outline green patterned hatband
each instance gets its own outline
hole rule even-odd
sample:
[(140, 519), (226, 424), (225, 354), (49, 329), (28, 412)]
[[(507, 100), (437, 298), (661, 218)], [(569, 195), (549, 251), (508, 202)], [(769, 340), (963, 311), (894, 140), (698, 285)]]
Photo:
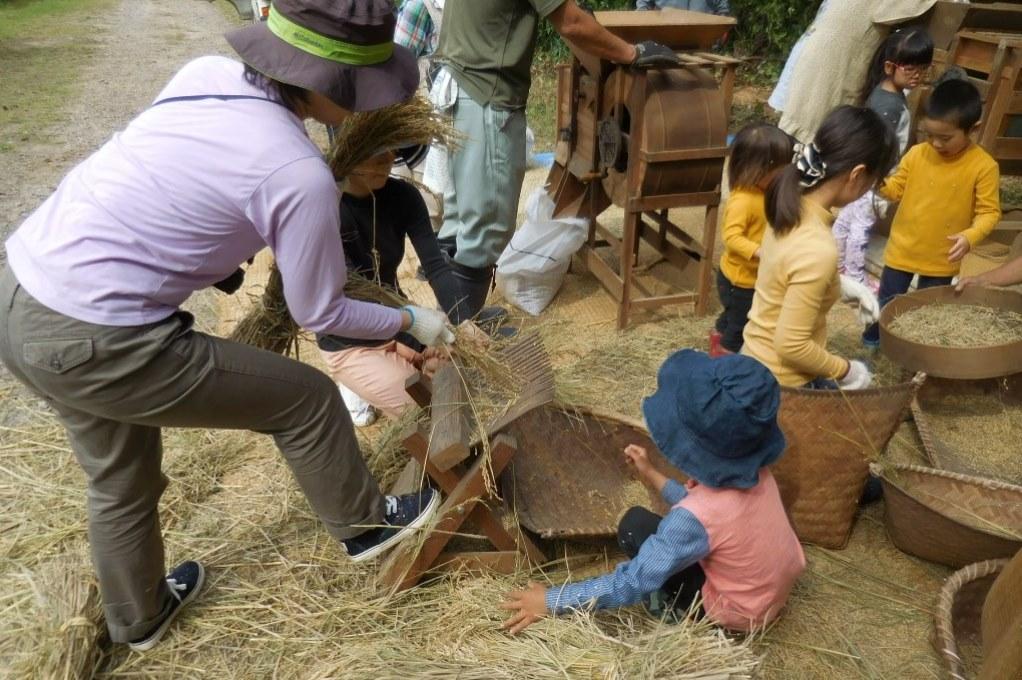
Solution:
[(394, 43), (390, 42), (368, 45), (355, 44), (325, 36), (304, 27), (279, 14), (272, 5), (267, 20), (267, 27), (275, 35), (294, 47), (313, 55), (344, 64), (360, 66), (377, 64), (387, 61), (393, 53)]

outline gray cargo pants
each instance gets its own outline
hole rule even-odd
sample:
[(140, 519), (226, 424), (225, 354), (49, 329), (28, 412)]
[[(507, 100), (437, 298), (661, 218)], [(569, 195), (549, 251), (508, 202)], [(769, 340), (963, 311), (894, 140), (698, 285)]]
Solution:
[(125, 642), (141, 638), (160, 622), (171, 606), (157, 506), (167, 481), (161, 472), (161, 427), (244, 429), (272, 435), (314, 510), (335, 538), (346, 539), (365, 530), (356, 526), (382, 523), (383, 499), (362, 458), (349, 415), (332, 380), (314, 368), (269, 352), (192, 331), (190, 314), (180, 312), (160, 322), (136, 327), (101, 326), (76, 320), (44, 307), (22, 288), (7, 267), (0, 274), (0, 358), (13, 375), (50, 404), (67, 432), (73, 452), (88, 477), (87, 497), (90, 545), (112, 641)]

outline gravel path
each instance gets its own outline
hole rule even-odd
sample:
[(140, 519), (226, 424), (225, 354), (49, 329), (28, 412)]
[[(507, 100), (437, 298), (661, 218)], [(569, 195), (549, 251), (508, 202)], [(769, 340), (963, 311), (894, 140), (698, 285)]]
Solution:
[(225, 0), (120, 0), (115, 9), (95, 19), (95, 29), (99, 47), (81, 71), (82, 83), (79, 96), (68, 104), (61, 122), (51, 128), (42, 140), (21, 145), (0, 157), (5, 169), (0, 174), (0, 237), (4, 238), (53, 191), (65, 173), (101, 145), (149, 104), (173, 73), (190, 59), (207, 54), (234, 54), (221, 35), (241, 20), (231, 16), (233, 5)]
[[(25, 217), (50, 195), (68, 171), (104, 143), (150, 103), (173, 74), (190, 59), (209, 54), (234, 55), (222, 34), (240, 22), (228, 0), (120, 0), (114, 10), (99, 16), (95, 21), (95, 35), (99, 45), (82, 69), (79, 96), (68, 104), (60, 121), (37, 140), (20, 144), (0, 157), (0, 243), (22, 222)], [(0, 389), (10, 384), (11, 378), (0, 364)], [(6, 251), (0, 245), (0, 264), (6, 261)], [(206, 296), (198, 295), (195, 302), (202, 304)], [(210, 322), (203, 320), (202, 329), (209, 330)]]

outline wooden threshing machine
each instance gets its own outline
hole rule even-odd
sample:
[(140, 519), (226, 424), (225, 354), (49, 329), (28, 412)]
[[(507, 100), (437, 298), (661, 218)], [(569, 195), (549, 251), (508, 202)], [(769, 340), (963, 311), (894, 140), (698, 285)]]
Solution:
[[(697, 313), (705, 313), (713, 281), (713, 254), (732, 91), (737, 60), (707, 51), (736, 23), (731, 18), (678, 10), (637, 12), (596, 12), (597, 21), (627, 41), (656, 40), (676, 50), (682, 63), (670, 68), (636, 69), (604, 61), (569, 43), (573, 56), (572, 64), (558, 67), (557, 140), (554, 162), (547, 181), (555, 206), (555, 216), (581, 216), (590, 220), (589, 236), (582, 252), (584, 264), (619, 302), (618, 328), (626, 327), (631, 311), (694, 301)], [(696, 272), (694, 293), (677, 291), (655, 295), (633, 270), (643, 240), (682, 274)], [(670, 208), (701, 207), (705, 210), (701, 238), (696, 238), (670, 219)], [(601, 223), (598, 217), (613, 204), (625, 211), (620, 235)]]

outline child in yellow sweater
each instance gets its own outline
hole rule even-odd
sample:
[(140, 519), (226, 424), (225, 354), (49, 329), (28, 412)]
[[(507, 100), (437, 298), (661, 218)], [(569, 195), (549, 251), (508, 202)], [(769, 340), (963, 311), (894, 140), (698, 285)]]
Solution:
[(788, 135), (773, 125), (757, 123), (748, 125), (738, 132), (731, 146), (728, 174), (731, 193), (726, 203), (722, 228), (724, 247), (717, 276), (718, 292), (723, 309), (710, 336), (710, 356), (740, 352), (743, 342), (743, 332), (752, 303), (759, 262), (759, 249), (767, 225), (764, 191), (780, 170), (790, 164), (793, 152), (793, 142)]
[[(1001, 218), (999, 198), (999, 169), (995, 160), (969, 138), (978, 126), (983, 111), (979, 91), (969, 81), (952, 79), (939, 83), (926, 105), (923, 126), (929, 142), (916, 145), (904, 156), (897, 170), (881, 187), (880, 194), (893, 201), (900, 201), (886, 249), (878, 296), (881, 306), (908, 290), (914, 276), (918, 275), (918, 288), (947, 285), (959, 271), (962, 258), (991, 232)], [(879, 345), (879, 326), (872, 323), (863, 334), (863, 344), (873, 347)]]

